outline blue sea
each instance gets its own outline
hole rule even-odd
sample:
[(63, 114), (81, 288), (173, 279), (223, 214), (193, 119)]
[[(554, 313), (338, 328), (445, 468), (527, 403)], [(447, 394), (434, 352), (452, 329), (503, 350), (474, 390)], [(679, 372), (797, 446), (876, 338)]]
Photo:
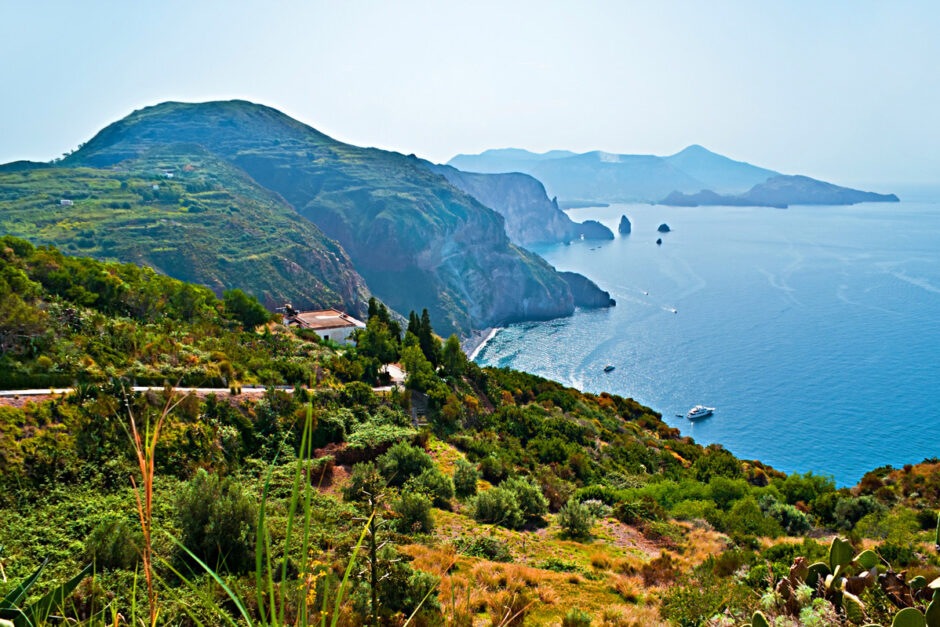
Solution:
[[(616, 232), (621, 214), (626, 214), (633, 224), (632, 234), (607, 242), (580, 242), (537, 249), (557, 269), (581, 272), (613, 295), (618, 306), (602, 310), (580, 310), (568, 318), (512, 325), (497, 332), (475, 356), (478, 363), (526, 370), (590, 392), (606, 391), (632, 397), (662, 413), (666, 422), (703, 444), (720, 443), (739, 457), (764, 461), (783, 471), (831, 474), (840, 485), (852, 485), (867, 471), (885, 464), (898, 466), (940, 455), (940, 201), (940, 188), (895, 189), (902, 203), (779, 209), (728, 207), (677, 208), (654, 205), (628, 204), (570, 210), (573, 220), (598, 219)], [(679, 416), (698, 403), (718, 408), (713, 417), (693, 424)], [(666, 222), (673, 231), (660, 236), (656, 227)], [(607, 363), (617, 369), (604, 374)]]

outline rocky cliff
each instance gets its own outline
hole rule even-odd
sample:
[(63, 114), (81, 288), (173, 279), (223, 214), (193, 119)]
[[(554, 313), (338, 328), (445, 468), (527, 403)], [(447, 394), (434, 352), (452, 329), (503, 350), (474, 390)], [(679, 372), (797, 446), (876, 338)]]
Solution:
[(557, 200), (548, 198), (543, 185), (536, 179), (523, 173), (482, 173), (464, 172), (450, 166), (428, 164), (429, 168), (445, 177), (451, 184), (472, 196), (486, 206), (495, 210), (504, 217), (507, 234), (514, 243), (524, 246), (539, 244), (568, 242), (574, 239), (612, 239), (613, 235), (607, 228), (594, 221), (592, 225), (580, 224), (570, 219), (566, 213), (559, 208)]
[(400, 312), (427, 307), (441, 332), (466, 334), (475, 329), (521, 320), (569, 315), (577, 302), (567, 282), (539, 257), (513, 244), (506, 235), (503, 217), (428, 168), (421, 160), (396, 153), (343, 144), (273, 109), (242, 101), (193, 104), (166, 103), (141, 110), (107, 127), (65, 161), (68, 166), (112, 167), (158, 146), (182, 142), (196, 144), (241, 170), (262, 186), (280, 195), (299, 213), (340, 244), (373, 293)]

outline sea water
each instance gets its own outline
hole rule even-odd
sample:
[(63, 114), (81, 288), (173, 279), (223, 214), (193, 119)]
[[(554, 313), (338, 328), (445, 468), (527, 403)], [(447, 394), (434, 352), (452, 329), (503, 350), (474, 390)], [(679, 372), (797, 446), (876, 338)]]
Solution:
[[(570, 210), (573, 220), (597, 219), (615, 231), (623, 213), (632, 221), (632, 233), (607, 242), (585, 241), (537, 249), (554, 267), (586, 274), (618, 301), (616, 308), (578, 311), (570, 318), (512, 325), (497, 332), (475, 357), (480, 364), (510, 367), (542, 375), (591, 393), (605, 391), (631, 397), (661, 412), (666, 422), (703, 444), (720, 443), (741, 458), (758, 459), (786, 472), (812, 471), (833, 476), (840, 485), (854, 484), (864, 472), (886, 464), (897, 466), (940, 455), (940, 207), (940, 195), (920, 188), (902, 196), (902, 203), (801, 207), (785, 209), (726, 207), (677, 208), (655, 205), (628, 204)], [(692, 424), (681, 416), (697, 403), (717, 408), (713, 417)], [(657, 233), (660, 223), (668, 223), (671, 233)]]

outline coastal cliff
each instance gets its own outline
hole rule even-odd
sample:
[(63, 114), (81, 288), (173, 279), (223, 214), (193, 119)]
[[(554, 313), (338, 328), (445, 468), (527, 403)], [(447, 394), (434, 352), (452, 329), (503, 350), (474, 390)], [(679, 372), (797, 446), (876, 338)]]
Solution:
[(551, 243), (562, 243), (577, 239), (612, 239), (613, 235), (606, 227), (595, 222), (589, 225), (575, 222), (559, 207), (556, 199), (549, 199), (541, 182), (529, 175), (520, 173), (486, 173), (464, 172), (452, 166), (428, 164), (429, 168), (445, 177), (451, 184), (474, 197), (482, 204), (495, 210), (504, 217), (507, 235), (515, 243), (522, 246)]

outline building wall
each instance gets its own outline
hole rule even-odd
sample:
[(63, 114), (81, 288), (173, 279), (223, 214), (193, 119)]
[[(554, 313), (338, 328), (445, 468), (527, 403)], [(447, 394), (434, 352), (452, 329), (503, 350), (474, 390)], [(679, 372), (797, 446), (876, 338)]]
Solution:
[(352, 332), (358, 327), (350, 326), (348, 327), (344, 327), (320, 330), (318, 332), (321, 337), (326, 338), (341, 344), (351, 343), (350, 337)]

